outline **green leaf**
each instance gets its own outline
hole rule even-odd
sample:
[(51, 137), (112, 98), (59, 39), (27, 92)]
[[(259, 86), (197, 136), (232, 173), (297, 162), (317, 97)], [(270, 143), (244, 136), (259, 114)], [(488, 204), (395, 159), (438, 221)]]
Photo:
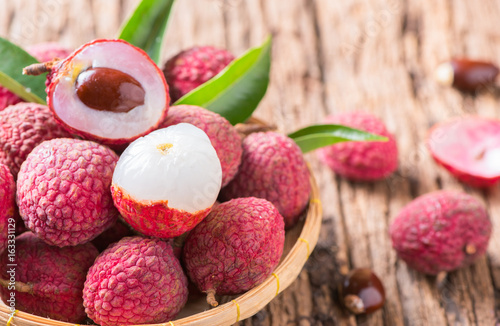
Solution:
[(336, 143), (348, 141), (385, 141), (389, 140), (385, 137), (369, 133), (356, 129), (341, 125), (331, 124), (326, 124), (322, 125), (314, 125), (306, 127), (290, 134), (288, 136), (295, 141), (304, 153), (323, 147), (335, 144)]
[(170, 13), (174, 0), (142, 0), (126, 23), (122, 27), (120, 32), (118, 38), (126, 41), (144, 50), (156, 64), (160, 65), (160, 60), (162, 45)]
[(45, 104), (46, 93), (45, 90), (45, 83), (46, 75), (32, 76), (23, 75), (22, 71), (25, 67), (38, 62), (37, 60), (21, 48), (5, 39), (0, 37), (0, 84), (8, 89), (20, 97), (27, 101), (35, 102)]
[(215, 77), (190, 92), (178, 100), (174, 105), (187, 104), (200, 106), (217, 113), (229, 120), (233, 125), (239, 123), (243, 122), (250, 117), (265, 94), (269, 83), (269, 77), (271, 58), (271, 38), (269, 37), (260, 47), (252, 48), (231, 63)]

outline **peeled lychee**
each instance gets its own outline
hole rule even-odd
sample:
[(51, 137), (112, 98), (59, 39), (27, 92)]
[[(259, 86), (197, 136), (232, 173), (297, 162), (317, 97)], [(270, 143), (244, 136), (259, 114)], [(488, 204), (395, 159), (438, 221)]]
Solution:
[(227, 66), (235, 57), (226, 50), (217, 48), (210, 46), (198, 46), (183, 51), (168, 60), (166, 63), (163, 71), (165, 75), (167, 82), (170, 87), (170, 96), (173, 102), (177, 101), (178, 99), (212, 78)]
[(7, 288), (0, 287), (0, 293), (3, 301), (9, 306), (13, 299), (16, 309), (43, 317), (74, 323), (82, 322), (86, 317), (83, 305), (82, 292), (87, 272), (99, 253), (91, 243), (70, 247), (58, 248), (47, 244), (30, 232), (26, 232), (16, 238), (15, 255), (9, 256), (6, 250), (0, 257), (2, 263), (1, 278), (6, 281), (1, 284)]
[(469, 265), (485, 253), (492, 229), (492, 225), (484, 205), (475, 198), (467, 194), (453, 191), (436, 191), (417, 198), (403, 208), (392, 223), (390, 230), (393, 246), (398, 255), (402, 259), (411, 267), (421, 272), (434, 275), (443, 271), (448, 272)]
[(113, 175), (112, 191), (114, 203), (127, 223), (135, 229), (145, 235), (166, 238), (176, 237), (191, 229), (207, 215), (215, 201), (220, 190), (222, 174), (221, 165), (216, 152), (207, 135), (200, 129), (190, 124), (182, 123), (154, 131), (130, 144), (120, 157)]
[(20, 103), (7, 108), (0, 112), (0, 161), (8, 166), (12, 174), (16, 179), (20, 167), (30, 152), (39, 144), (44, 141), (56, 138), (72, 137), (63, 127), (58, 124), (49, 108), (43, 105), (34, 103)]
[(478, 187), (487, 187), (495, 185), (500, 179), (500, 120), (491, 119), (471, 116), (467, 116), (441, 123), (432, 127), (427, 137), (427, 145), (434, 159), (460, 180), (470, 185)]
[(6, 88), (1, 86), (0, 87), (0, 111), (4, 110), (7, 107), (23, 101), (23, 100)]
[(88, 273), (83, 292), (85, 311), (92, 320), (102, 326), (163, 323), (168, 321), (175, 316), (186, 303), (188, 294), (187, 281), (179, 262), (174, 256), (171, 245), (159, 239), (149, 239), (141, 237), (127, 237), (112, 245), (98, 256)]
[(186, 240), (183, 251), (183, 258), (189, 277), (197, 286), (200, 290), (208, 294), (207, 300), (211, 305), (216, 306), (214, 294), (237, 294), (242, 293), (254, 287), (269, 277), (278, 264), (283, 251), (285, 235), (283, 218), (273, 204), (264, 199), (249, 197), (234, 199), (219, 205), (197, 226), (190, 232)]
[(168, 110), (169, 101), (168, 88), (162, 72), (144, 51), (122, 40), (96, 40), (82, 46), (64, 60), (46, 63), (42, 66), (30, 66), (25, 69), (26, 74), (36, 74), (41, 71), (50, 70), (47, 80), (48, 105), (54, 113), (57, 119), (70, 131), (88, 139), (111, 145), (123, 145), (155, 129), (164, 118)]
[(73, 52), (67, 48), (56, 42), (44, 42), (42, 43), (34, 44), (27, 47), (26, 51), (40, 62), (45, 62), (50, 61), (56, 58), (63, 59), (69, 56)]
[(358, 129), (378, 135), (387, 137), (388, 141), (352, 142), (344, 142), (318, 149), (317, 153), (321, 161), (328, 166), (337, 174), (352, 180), (369, 181), (381, 179), (386, 177), (393, 173), (397, 168), (398, 164), (398, 152), (396, 142), (393, 135), (388, 132), (383, 122), (376, 117), (369, 113), (363, 112), (346, 112), (326, 117), (325, 123), (334, 124), (339, 124)]
[(285, 135), (274, 132), (257, 132), (249, 135), (243, 141), (243, 151), (242, 160), (239, 171), (232, 181), (222, 190), (221, 194), (224, 200), (241, 197), (255, 197), (267, 199), (275, 205), (285, 220), (285, 225), (287, 229), (295, 224), (308, 203), (310, 194), (309, 171), (300, 149), (294, 141)]
[[(7, 242), (9, 233), (14, 235), (15, 227), (14, 210), (15, 212), (15, 191), (16, 187), (15, 184), (14, 179), (7, 166), (0, 163), (0, 254), (7, 246)], [(9, 229), (9, 225), (13, 226)]]
[(242, 149), (242, 140), (235, 128), (232, 126), (230, 122), (218, 114), (197, 106), (184, 105), (170, 107), (167, 117), (160, 127), (161, 128), (177, 124), (182, 122), (189, 123), (203, 130), (207, 135), (216, 151), (221, 163), (222, 171), (222, 186), (225, 186), (231, 180), (237, 172), (241, 161)]
[(22, 165), (17, 179), (17, 199), (20, 213), (27, 227), (49, 244), (59, 246), (77, 245), (91, 240), (114, 223), (119, 214), (113, 204), (110, 191), (110, 186), (113, 173), (118, 157), (113, 151), (106, 147), (91, 141), (63, 138), (59, 138), (41, 143), (29, 154), (26, 160)]

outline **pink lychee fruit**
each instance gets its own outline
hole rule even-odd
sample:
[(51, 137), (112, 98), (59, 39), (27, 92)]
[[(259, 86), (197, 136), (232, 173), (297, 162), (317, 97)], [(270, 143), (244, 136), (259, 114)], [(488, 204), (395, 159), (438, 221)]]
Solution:
[(190, 124), (182, 123), (154, 131), (130, 144), (121, 155), (114, 172), (111, 188), (114, 202), (126, 222), (136, 230), (145, 235), (163, 238), (173, 238), (191, 229), (197, 224), (208, 214), (220, 191), (222, 175), (221, 165), (215, 150), (206, 134), (200, 129)]
[(467, 116), (437, 124), (431, 128), (426, 139), (427, 145), (435, 161), (440, 164), (461, 181), (475, 187), (489, 187), (497, 184), (500, 179), (500, 166), (497, 161), (500, 159), (500, 120), (471, 116)]
[(10, 305), (11, 300), (15, 302), (15, 308), (25, 312), (52, 319), (73, 323), (80, 323), (86, 319), (83, 303), (82, 293), (87, 272), (99, 253), (91, 243), (75, 246), (61, 248), (49, 245), (30, 232), (26, 232), (16, 238), (15, 255), (11, 256), (6, 250), (0, 257), (3, 267), (0, 273), (2, 279), (7, 281), (6, 288), (0, 286), (0, 294), (5, 304)]
[(189, 276), (199, 289), (207, 294), (207, 300), (212, 306), (216, 306), (215, 294), (237, 294), (242, 293), (254, 287), (269, 277), (278, 264), (283, 251), (285, 235), (283, 218), (273, 204), (264, 199), (252, 197), (234, 199), (219, 205), (198, 225), (190, 232), (186, 240), (183, 251), (183, 259)]
[(238, 173), (228, 185), (222, 189), (221, 194), (224, 200), (241, 197), (255, 197), (267, 199), (275, 205), (285, 220), (285, 227), (289, 228), (296, 224), (302, 212), (308, 204), (311, 189), (309, 180), (310, 174), (305, 160), (300, 149), (292, 139), (282, 134), (275, 132), (257, 132), (249, 135), (243, 141), (243, 148), (242, 161)]
[(182, 51), (171, 58), (166, 62), (163, 71), (168, 84), (170, 87), (170, 96), (173, 102), (177, 101), (178, 99), (212, 78), (225, 68), (230, 62), (234, 60), (234, 56), (226, 50), (217, 48), (210, 46), (197, 46)]
[(397, 145), (394, 136), (388, 132), (385, 125), (381, 120), (369, 113), (365, 112), (347, 112), (329, 116), (325, 119), (325, 123), (332, 124), (339, 124), (375, 134), (387, 137), (388, 141), (352, 142), (344, 142), (318, 149), (317, 152), (320, 160), (329, 167), (337, 174), (352, 180), (363, 181), (371, 181), (385, 178), (394, 172), (398, 166), (398, 154)]
[[(106, 40), (100, 39), (83, 45), (64, 60), (44, 64), (45, 70), (50, 70), (47, 81), (48, 104), (58, 120), (70, 131), (87, 139), (98, 141), (103, 144), (119, 146), (127, 143), (155, 129), (167, 114), (169, 102), (168, 87), (162, 72), (144, 51), (122, 40)], [(24, 70), (29, 74), (36, 74), (37, 70), (44, 71), (30, 66)]]
[[(14, 235), (15, 229), (15, 222), (14, 213), (16, 208), (15, 205), (15, 191), (16, 187), (15, 184), (14, 179), (7, 166), (0, 163), (0, 254), (7, 246), (7, 242), (9, 234)], [(11, 226), (9, 229), (9, 225)]]
[(123, 222), (119, 218), (114, 224), (95, 238), (92, 242), (99, 252), (104, 251), (107, 247), (113, 243), (117, 242), (125, 237), (134, 235), (134, 234), (130, 227)]
[(26, 48), (26, 51), (40, 62), (47, 62), (52, 60), (56, 58), (63, 59), (69, 56), (73, 51), (69, 49), (56, 42), (43, 42), (31, 45)]
[(56, 121), (52, 113), (48, 107), (40, 104), (30, 103), (20, 103), (7, 108), (0, 112), (0, 161), (8, 166), (12, 174), (16, 179), (20, 167), (28, 155), (37, 145), (46, 140), (57, 138), (71, 137), (72, 136), (60, 125)]
[(187, 279), (178, 260), (174, 256), (171, 245), (159, 239), (151, 239), (140, 237), (126, 237), (108, 248), (97, 258), (88, 273), (83, 292), (85, 311), (92, 320), (102, 326), (112, 326), (136, 324), (153, 324), (166, 322), (175, 316), (186, 303), (188, 294), (187, 285)]
[(201, 129), (206, 133), (216, 151), (221, 163), (222, 169), (222, 186), (227, 185), (229, 181), (233, 179), (238, 170), (241, 161), (242, 149), (242, 140), (235, 128), (231, 124), (230, 122), (218, 114), (197, 106), (187, 105), (171, 106), (166, 119), (160, 126), (160, 128), (166, 127), (183, 122), (192, 124)]
[(0, 111), (4, 110), (6, 108), (11, 105), (13, 105), (20, 102), (23, 102), (23, 100), (15, 94), (11, 92), (11, 91), (4, 87), (0, 86)]
[(411, 267), (423, 273), (435, 275), (443, 271), (448, 272), (471, 264), (485, 253), (492, 230), (492, 225), (484, 205), (472, 196), (461, 192), (444, 190), (432, 192), (417, 198), (404, 207), (392, 222), (390, 229), (390, 234), (393, 246), (399, 257)]
[(20, 214), (28, 228), (49, 244), (59, 246), (77, 245), (91, 240), (113, 224), (119, 215), (113, 204), (109, 187), (118, 157), (113, 151), (106, 147), (91, 141), (63, 138), (58, 138), (41, 143), (29, 154), (26, 160), (22, 165), (17, 179), (17, 198)]

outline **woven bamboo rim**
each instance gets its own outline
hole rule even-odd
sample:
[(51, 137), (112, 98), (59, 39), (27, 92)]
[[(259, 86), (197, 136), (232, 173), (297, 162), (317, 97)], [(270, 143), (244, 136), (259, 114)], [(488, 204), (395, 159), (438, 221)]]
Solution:
[[(293, 245), (288, 253), (284, 256), (272, 275), (267, 278), (264, 282), (245, 293), (217, 307), (182, 318), (164, 323), (156, 324), (142, 324), (142, 326), (228, 326), (252, 316), (262, 309), (274, 298), (291, 284), (297, 278), (318, 240), (322, 218), (322, 208), (317, 183), (311, 170), (310, 176), (311, 192), (309, 204), (304, 222), (286, 232), (286, 242), (292, 242)], [(9, 308), (0, 299), (0, 324), (10, 326), (72, 326), (79, 325), (45, 318), (19, 311), (12, 314)]]

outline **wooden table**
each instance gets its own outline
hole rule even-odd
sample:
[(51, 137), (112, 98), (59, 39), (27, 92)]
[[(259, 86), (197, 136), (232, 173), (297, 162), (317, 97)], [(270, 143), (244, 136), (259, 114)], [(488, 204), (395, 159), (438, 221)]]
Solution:
[[(238, 55), (250, 47), (259, 45), (269, 33), (274, 36), (271, 84), (267, 94), (255, 116), (274, 122), (284, 133), (321, 121), (326, 114), (344, 111), (364, 110), (380, 116), (397, 138), (400, 164), (397, 172), (386, 180), (373, 183), (353, 183), (337, 177), (318, 162), (314, 154), (307, 155), (321, 188), (324, 211), (324, 221), (318, 246), (296, 282), (258, 314), (239, 325), (498, 325), (500, 318), (500, 192), (498, 187), (485, 191), (465, 187), (434, 163), (424, 144), (425, 133), (434, 123), (465, 114), (500, 117), (499, 99), (494, 95), (464, 96), (452, 89), (438, 86), (432, 77), (437, 64), (455, 54), (500, 61), (500, 1), (384, 0), (360, 1), (308, 0), (268, 1), (246, 0), (179, 0), (174, 9), (164, 49), (165, 59), (187, 46), (208, 44), (227, 48)], [(402, 207), (417, 196), (440, 188), (464, 190), (485, 202), (491, 214), (494, 229), (487, 255), (473, 266), (449, 274), (438, 288), (435, 278), (422, 275), (410, 269), (395, 256), (388, 234), (390, 222)], [(94, 38), (113, 38), (120, 24), (136, 4), (137, 0), (0, 0), (0, 34), (23, 46), (41, 41), (58, 41), (73, 48)], [(388, 298), (384, 309), (370, 316), (354, 317), (344, 314), (339, 308), (335, 290), (343, 272), (348, 268), (370, 266), (382, 277)]]

